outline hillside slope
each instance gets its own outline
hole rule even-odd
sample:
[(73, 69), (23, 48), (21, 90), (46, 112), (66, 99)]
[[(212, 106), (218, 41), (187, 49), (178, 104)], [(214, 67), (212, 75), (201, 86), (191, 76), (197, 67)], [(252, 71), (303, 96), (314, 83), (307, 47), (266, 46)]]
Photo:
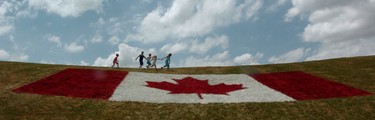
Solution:
[[(229, 104), (158, 104), (135, 102), (113, 102), (101, 100), (84, 99), (53, 96), (47, 96), (31, 94), (23, 94), (10, 92), (13, 89), (51, 75), (67, 68), (81, 68), (110, 69), (107, 67), (97, 67), (75, 66), (55, 65), (11, 62), (0, 62), (0, 119), (106, 119), (150, 119), (154, 118), (165, 119), (257, 119), (316, 119), (362, 119), (375, 118), (375, 95), (356, 97), (318, 100), (275, 103), (251, 103)], [(345, 58), (297, 63), (248, 66), (218, 67), (203, 67), (181, 68), (175, 68), (168, 71), (164, 70), (160, 71), (128, 68), (114, 70), (128, 71), (151, 72), (178, 74), (215, 74), (264, 73), (288, 71), (302, 71), (334, 81), (374, 93), (375, 93), (375, 56)]]

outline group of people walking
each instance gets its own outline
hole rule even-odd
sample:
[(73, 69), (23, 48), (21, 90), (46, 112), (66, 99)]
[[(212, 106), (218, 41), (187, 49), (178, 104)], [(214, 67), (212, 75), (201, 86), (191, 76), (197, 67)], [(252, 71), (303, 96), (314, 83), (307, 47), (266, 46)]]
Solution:
[[(168, 71), (170, 67), (170, 63), (172, 54), (170, 53), (166, 56), (160, 59), (158, 59), (156, 55), (152, 56), (152, 54), (148, 54), (148, 57), (144, 56), (144, 52), (142, 51), (140, 55), (137, 56), (135, 60), (139, 60), (139, 64), (140, 64), (139, 68), (143, 68), (142, 67), (144, 64), (143, 60), (146, 59), (147, 63), (146, 61), (147, 65), (146, 67), (147, 69), (154, 67), (156, 71), (157, 70), (156, 61), (159, 60), (164, 60), (165, 58), (165, 65), (160, 68), (162, 69), (166, 67)], [(119, 68), (118, 58), (119, 54), (116, 54), (116, 56), (113, 61), (113, 64), (111, 68), (113, 68), (115, 64), (117, 64), (117, 68)]]

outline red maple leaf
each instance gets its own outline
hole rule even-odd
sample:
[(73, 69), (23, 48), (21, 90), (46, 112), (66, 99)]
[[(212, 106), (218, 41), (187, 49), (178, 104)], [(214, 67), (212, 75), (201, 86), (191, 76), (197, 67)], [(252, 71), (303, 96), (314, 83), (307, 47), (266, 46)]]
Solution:
[(237, 84), (227, 85), (223, 83), (222, 83), (215, 85), (210, 85), (208, 84), (208, 80), (199, 80), (192, 77), (186, 77), (182, 79), (172, 79), (178, 83), (176, 84), (164, 81), (160, 82), (156, 82), (146, 81), (147, 85), (146, 86), (148, 87), (160, 89), (170, 91), (169, 95), (170, 94), (190, 94), (195, 93), (199, 96), (200, 100), (204, 98), (200, 95), (203, 94), (218, 94), (229, 95), (226, 93), (233, 91), (244, 89), (246, 88), (241, 86), (243, 85), (241, 84)]

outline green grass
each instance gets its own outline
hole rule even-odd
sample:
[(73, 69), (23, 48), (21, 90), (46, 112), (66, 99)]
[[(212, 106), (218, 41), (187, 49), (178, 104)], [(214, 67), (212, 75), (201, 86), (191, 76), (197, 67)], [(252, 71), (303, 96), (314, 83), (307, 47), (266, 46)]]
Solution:
[[(38, 64), (11, 62), (0, 62), (0, 119), (70, 119), (368, 119), (375, 118), (375, 95), (356, 97), (290, 102), (260, 103), (213, 104), (159, 104), (136, 102), (116, 102), (101, 100), (75, 98), (55, 96), (49, 96), (30, 94), (13, 93), (11, 90), (43, 78), (67, 68), (93, 68), (91, 67), (73, 66)], [(334, 59), (329, 60), (298, 63), (248, 66), (222, 67), (175, 68), (168, 71), (164, 70), (162, 71), (131, 69), (115, 69), (126, 71), (154, 72), (176, 74), (216, 74), (263, 73), (289, 71), (302, 71), (334, 81), (375, 93), (375, 56)], [(109, 68), (96, 67), (96, 69), (107, 69)]]

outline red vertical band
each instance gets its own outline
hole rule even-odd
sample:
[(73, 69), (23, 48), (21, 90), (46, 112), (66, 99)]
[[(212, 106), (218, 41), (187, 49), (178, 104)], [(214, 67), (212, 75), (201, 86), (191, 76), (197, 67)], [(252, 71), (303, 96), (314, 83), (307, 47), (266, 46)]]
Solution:
[(53, 75), (49, 76), (38, 81), (32, 83), (13, 90), (15, 92), (32, 93), (36, 94), (65, 96), (85, 98), (108, 99), (112, 94), (116, 88), (125, 77), (129, 73), (122, 71), (109, 71), (89, 69), (80, 69), (70, 68), (62, 71)]
[(294, 71), (290, 72), (269, 73), (265, 74), (255, 74), (249, 75), (254, 78), (261, 83), (271, 88), (281, 92), (295, 99), (300, 100), (309, 100), (318, 99), (331, 98), (344, 97), (355, 96), (370, 95), (371, 93), (335, 82), (331, 81), (299, 71)]

